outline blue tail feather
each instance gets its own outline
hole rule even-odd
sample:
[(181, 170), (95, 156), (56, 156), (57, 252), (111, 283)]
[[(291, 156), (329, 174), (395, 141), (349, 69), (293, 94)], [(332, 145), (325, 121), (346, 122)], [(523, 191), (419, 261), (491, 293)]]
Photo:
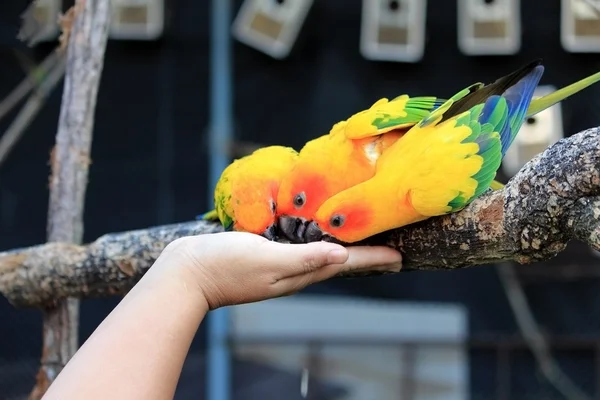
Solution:
[(500, 133), (502, 145), (502, 154), (504, 155), (512, 143), (522, 125), (528, 108), (544, 71), (543, 65), (538, 65), (532, 71), (522, 78), (515, 84), (508, 88), (502, 95), (507, 100), (508, 108), (508, 122)]

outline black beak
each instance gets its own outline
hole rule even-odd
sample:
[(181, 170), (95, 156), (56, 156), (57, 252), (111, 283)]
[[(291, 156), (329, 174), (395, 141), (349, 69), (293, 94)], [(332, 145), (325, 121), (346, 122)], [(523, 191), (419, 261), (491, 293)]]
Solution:
[(299, 217), (285, 216), (285, 215), (280, 217), (278, 222), (281, 233), (289, 240), (293, 243), (305, 243), (305, 232), (308, 222), (304, 219)]
[(306, 242), (310, 242), (321, 241), (325, 236), (322, 231), (319, 227), (317, 223), (313, 221), (314, 222), (310, 222), (306, 228), (304, 237)]
[(271, 241), (273, 241), (277, 240), (278, 229), (277, 228), (277, 224), (273, 223), (275, 224), (270, 225), (261, 235)]
[(345, 243), (341, 241), (327, 233), (323, 232), (316, 222), (313, 221), (308, 224), (305, 230), (304, 239), (306, 243), (318, 241), (323, 241), (341, 244), (345, 246)]

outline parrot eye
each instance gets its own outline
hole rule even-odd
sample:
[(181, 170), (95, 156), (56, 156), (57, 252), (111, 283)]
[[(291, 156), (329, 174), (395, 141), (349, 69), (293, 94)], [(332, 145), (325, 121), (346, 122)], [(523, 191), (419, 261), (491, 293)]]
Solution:
[(345, 221), (345, 217), (341, 215), (334, 215), (330, 220), (330, 225), (333, 227), (337, 228), (342, 227)]
[(306, 197), (304, 192), (301, 192), (294, 197), (293, 202), (293, 203), (296, 208), (300, 208), (301, 207), (305, 204), (306, 200)]
[(270, 200), (270, 208), (273, 214), (275, 214), (276, 210), (276, 203), (272, 200)]

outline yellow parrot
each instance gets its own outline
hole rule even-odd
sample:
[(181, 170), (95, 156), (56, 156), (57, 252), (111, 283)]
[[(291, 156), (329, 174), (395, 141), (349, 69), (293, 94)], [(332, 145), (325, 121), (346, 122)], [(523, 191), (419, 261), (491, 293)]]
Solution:
[[(368, 109), (360, 112), (334, 126), (329, 134), (310, 141), (301, 150), (297, 161), (294, 166), (282, 181), (277, 200), (277, 213), (280, 230), (291, 240), (295, 241), (302, 237), (308, 221), (313, 220), (317, 211), (325, 202), (336, 194), (367, 180), (375, 175), (379, 158), (392, 146), (396, 146), (397, 141), (401, 142), (408, 129), (423, 119), (423, 112), (432, 112), (447, 100), (434, 97), (420, 97), (410, 98), (405, 94), (391, 101), (381, 99)], [(599, 81), (600, 72), (592, 75), (545, 96), (529, 100), (524, 118), (530, 117), (575, 93)], [(465, 111), (489, 94), (499, 94), (498, 90), (507, 77), (504, 77), (492, 84), (475, 83), (468, 88), (470, 95), (455, 103), (462, 107), (460, 111)], [(493, 179), (488, 186), (494, 190), (502, 188), (502, 184)], [(451, 111), (457, 111), (456, 104)]]
[(541, 60), (537, 60), (481, 89), (467, 88), (458, 93), (409, 130), (404, 136), (387, 150), (378, 160), (375, 174), (372, 178), (343, 191), (326, 200), (317, 211), (314, 219), (302, 229), (285, 233), (306, 241), (330, 239), (348, 243), (357, 242), (378, 233), (462, 209), (487, 189), (495, 176), (503, 157), (515, 138), (526, 116), (536, 87), (544, 71)]
[(251, 154), (234, 161), (223, 171), (220, 178), (215, 187), (214, 198), (215, 209), (204, 214), (200, 218), (206, 220), (219, 220), (226, 230), (244, 231), (261, 235), (270, 240), (277, 239), (277, 225), (275, 217), (277, 192), (282, 178), (293, 166), (297, 159), (298, 153), (290, 147), (276, 146), (269, 146), (257, 150)]

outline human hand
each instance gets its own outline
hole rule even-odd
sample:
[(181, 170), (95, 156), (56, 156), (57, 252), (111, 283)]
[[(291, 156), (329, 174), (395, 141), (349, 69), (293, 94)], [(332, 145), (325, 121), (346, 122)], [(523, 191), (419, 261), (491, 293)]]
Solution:
[(248, 303), (292, 294), (311, 284), (328, 279), (342, 272), (357, 271), (399, 271), (401, 267), (401, 256), (399, 252), (387, 247), (356, 246), (346, 248), (337, 244), (325, 242), (316, 242), (304, 244), (286, 244), (270, 241), (258, 235), (241, 232), (226, 232), (186, 237), (175, 240), (167, 246), (159, 258), (163, 260), (172, 259), (168, 264), (175, 263), (182, 268), (186, 280), (193, 280), (203, 295), (210, 309), (236, 304)]

